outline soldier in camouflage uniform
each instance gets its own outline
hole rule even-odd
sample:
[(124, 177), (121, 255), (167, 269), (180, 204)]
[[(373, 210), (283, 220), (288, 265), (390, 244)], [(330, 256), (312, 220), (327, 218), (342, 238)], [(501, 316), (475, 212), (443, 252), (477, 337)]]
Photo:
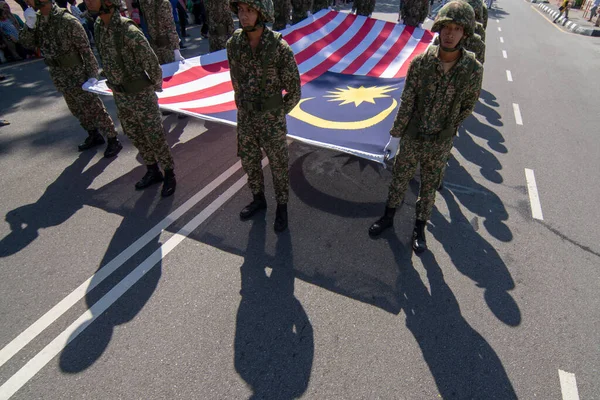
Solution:
[(404, 25), (416, 27), (423, 23), (427, 16), (429, 11), (429, 0), (402, 0), (400, 4), (400, 16), (402, 20)]
[(40, 48), (43, 53), (55, 86), (62, 93), (71, 112), (79, 121), (81, 125), (88, 133), (88, 137), (78, 146), (80, 152), (105, 143), (103, 135), (107, 136), (108, 144), (103, 156), (110, 157), (116, 156), (123, 147), (118, 140), (114, 124), (98, 95), (83, 90), (81, 86), (89, 80), (93, 84), (98, 74), (98, 64), (91, 49), (86, 33), (78, 20), (65, 10), (53, 5), (50, 0), (28, 0), (29, 5), (39, 11), (33, 17), (28, 19), (19, 36), (21, 45), (32, 49)]
[(307, 17), (307, 13), (311, 8), (311, 0), (291, 0), (292, 8), (292, 24), (296, 24), (303, 20)]
[(228, 40), (234, 32), (234, 23), (230, 9), (228, 4), (228, 0), (205, 0), (205, 5), (207, 14), (209, 31), (209, 52), (221, 50), (226, 48), (226, 44)]
[[(176, 187), (173, 159), (165, 136), (155, 91), (162, 91), (162, 71), (157, 57), (141, 30), (129, 19), (120, 16), (119, 7), (108, 0), (85, 0), (86, 6), (91, 14), (99, 14), (94, 27), (96, 44), (102, 61), (108, 87), (112, 90), (119, 118), (124, 131), (138, 150), (148, 170), (143, 178), (134, 185), (139, 190), (164, 180), (161, 195), (165, 197), (172, 195)], [(164, 178), (160, 171), (157, 163), (161, 164), (164, 170)]]
[(286, 27), (290, 22), (291, 0), (274, 0), (274, 15), (273, 30), (279, 31), (286, 28)]
[(139, 0), (140, 10), (146, 22), (151, 45), (154, 52), (156, 54), (161, 65), (183, 60), (180, 51), (179, 43), (180, 39), (177, 33), (171, 3), (167, 0)]
[(329, 7), (331, 2), (328, 0), (313, 0), (312, 13), (314, 14), (320, 11), (321, 10), (330, 8)]
[(248, 174), (248, 183), (253, 195), (253, 201), (242, 210), (239, 216), (243, 219), (251, 218), (257, 211), (267, 208), (264, 192), (264, 180), (261, 164), (262, 155), (261, 148), (266, 152), (271, 168), (277, 204), (274, 228), (277, 233), (286, 229), (288, 224), (287, 204), (289, 193), (288, 161), (286, 116), (297, 104), (301, 97), (301, 88), (299, 72), (292, 50), (280, 34), (269, 29), (265, 24), (273, 21), (273, 0), (230, 0), (231, 10), (238, 15), (242, 29), (238, 29), (227, 43), (227, 53), (238, 112), (237, 118), (238, 154), (241, 158), (243, 169)]
[(356, 9), (356, 14), (358, 15), (369, 16), (373, 13), (375, 6), (376, 1), (374, 0), (360, 0), (356, 5), (355, 3)]
[(481, 37), (481, 40), (485, 42), (485, 29), (483, 23), (484, 19), (483, 18), (483, 11), (485, 7), (485, 3), (481, 0), (465, 0), (469, 4), (470, 4), (474, 11), (476, 23), (475, 24), (475, 33)]
[(410, 66), (407, 75), (398, 112), (390, 134), (401, 139), (400, 147), (396, 155), (385, 214), (370, 227), (369, 233), (375, 236), (392, 226), (396, 208), (400, 205), (409, 182), (420, 163), (421, 179), (419, 196), (416, 206), (416, 219), (413, 235), (412, 247), (417, 254), (427, 250), (424, 229), (433, 209), (440, 173), (451, 151), (453, 139), (458, 127), (472, 112), (479, 95), (483, 74), (483, 68), (472, 53), (463, 49), (461, 43), (464, 38), (473, 34), (474, 12), (469, 5), (461, 1), (452, 1), (444, 6), (438, 14), (432, 28), (433, 32), (440, 32), (440, 45), (431, 45), (426, 52), (415, 57)]

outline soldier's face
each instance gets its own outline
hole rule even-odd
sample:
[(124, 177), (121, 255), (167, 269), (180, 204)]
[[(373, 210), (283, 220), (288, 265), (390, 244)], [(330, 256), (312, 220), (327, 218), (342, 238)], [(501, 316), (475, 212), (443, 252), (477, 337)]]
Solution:
[(101, 4), (101, 0), (85, 0), (85, 3), (88, 10), (92, 12), (96, 12), (100, 10)]
[(243, 28), (244, 27), (251, 27), (255, 25), (258, 17), (258, 13), (255, 9), (244, 3), (238, 3), (238, 17)]
[(464, 30), (462, 26), (455, 23), (448, 23), (443, 26), (440, 32), (440, 41), (443, 46), (449, 48), (454, 48), (458, 46), (458, 44), (464, 35)]

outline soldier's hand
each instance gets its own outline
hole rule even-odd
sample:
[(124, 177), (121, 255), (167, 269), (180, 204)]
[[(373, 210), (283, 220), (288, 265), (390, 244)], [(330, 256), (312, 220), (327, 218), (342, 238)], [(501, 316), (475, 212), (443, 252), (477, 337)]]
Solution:
[(24, 11), (25, 23), (28, 27), (32, 29), (35, 27), (37, 20), (37, 14), (33, 8), (29, 7)]
[(98, 80), (95, 78), (91, 78), (83, 84), (83, 88), (88, 88), (94, 86), (98, 83)]
[(185, 62), (185, 58), (181, 55), (181, 53), (179, 49), (175, 49), (174, 52), (174, 56), (176, 61), (179, 61), (183, 63)]

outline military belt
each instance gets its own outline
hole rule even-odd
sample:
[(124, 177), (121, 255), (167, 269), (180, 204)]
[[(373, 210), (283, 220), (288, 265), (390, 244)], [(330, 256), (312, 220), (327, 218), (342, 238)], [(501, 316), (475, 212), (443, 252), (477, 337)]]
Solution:
[(78, 52), (72, 52), (57, 57), (49, 58), (44, 58), (45, 64), (51, 67), (61, 67), (65, 68), (83, 65), (83, 62), (81, 56)]
[(135, 94), (152, 85), (152, 84), (148, 79), (144, 77), (145, 78), (131, 79), (126, 81), (121, 84), (113, 84), (107, 81), (106, 84), (113, 92), (127, 94)]
[(272, 96), (262, 100), (253, 101), (241, 100), (240, 103), (240, 108), (245, 111), (263, 112), (268, 111), (275, 109), (281, 108), (283, 105), (283, 98), (280, 94), (276, 94)]

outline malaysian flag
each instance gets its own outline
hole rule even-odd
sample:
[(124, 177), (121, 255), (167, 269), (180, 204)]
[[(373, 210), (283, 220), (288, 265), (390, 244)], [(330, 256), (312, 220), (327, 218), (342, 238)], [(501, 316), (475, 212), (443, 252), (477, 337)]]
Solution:
[[(411, 60), (426, 49), (433, 39), (433, 34), (426, 30), (330, 10), (322, 10), (313, 16), (281, 32), (293, 51), (300, 71), (302, 86), (302, 101), (288, 116), (289, 137), (319, 146), (350, 153), (376, 161), (383, 162), (406, 73)], [(236, 109), (225, 49), (188, 60), (163, 66), (163, 92), (158, 93), (160, 108), (194, 117), (236, 125)], [(102, 94), (111, 94), (103, 81), (95, 86), (85, 89)]]

